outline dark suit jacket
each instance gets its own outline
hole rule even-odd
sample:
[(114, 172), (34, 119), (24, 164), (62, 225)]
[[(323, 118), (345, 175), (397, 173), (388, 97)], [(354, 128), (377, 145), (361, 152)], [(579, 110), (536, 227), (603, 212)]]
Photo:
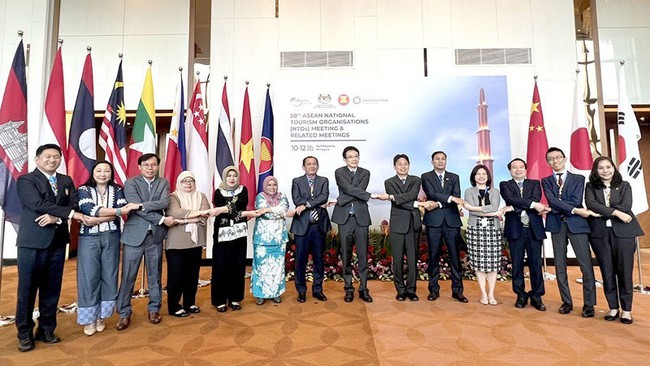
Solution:
[[(311, 196), (308, 179), (306, 175), (294, 178), (292, 182), (292, 199), (295, 206), (306, 205), (314, 209), (318, 212), (318, 226), (323, 233), (327, 233), (331, 228), (331, 224), (328, 211), (320, 206), (328, 202), (329, 194), (329, 182), (327, 178), (316, 175), (314, 178), (314, 197)], [(306, 209), (301, 215), (295, 215), (291, 223), (290, 232), (296, 235), (305, 235), (310, 223), (310, 210)]]
[[(40, 170), (36, 169), (31, 172), (19, 177), (17, 184), (17, 191), (22, 204), (20, 227), (17, 238), (17, 246), (38, 249), (45, 249), (52, 246), (65, 245), (71, 241), (68, 229), (68, 218), (72, 210), (78, 210), (78, 200), (77, 191), (72, 180), (69, 176), (56, 173), (57, 180), (58, 194), (55, 195), (46, 176)], [(44, 214), (48, 214), (61, 218), (63, 222), (59, 225), (51, 224), (41, 228), (34, 220)]]
[(332, 221), (338, 224), (345, 224), (349, 217), (350, 206), (354, 203), (354, 208), (357, 222), (362, 226), (369, 226), (372, 222), (369, 214), (367, 201), (370, 199), (371, 194), (366, 191), (370, 177), (370, 172), (364, 168), (358, 167), (354, 175), (350, 173), (349, 167), (345, 166), (340, 168), (336, 169), (335, 174), (336, 183), (339, 190), (339, 196), (332, 215)]
[[(644, 235), (643, 231), (631, 209), (633, 200), (631, 187), (628, 182), (623, 181), (618, 187), (611, 189), (610, 196), (610, 205), (608, 208), (605, 204), (604, 190), (594, 188), (592, 184), (588, 182), (586, 186), (585, 195), (585, 205), (591, 210), (603, 216), (601, 217), (589, 217), (588, 222), (591, 229), (591, 236), (597, 238), (604, 237), (607, 233), (606, 221), (611, 218), (612, 229), (616, 237), (623, 238), (632, 238)], [(628, 225), (612, 215), (615, 209), (631, 216), (633, 219)]]
[(460, 187), (459, 178), (456, 174), (446, 171), (444, 177), (444, 189), (441, 185), (437, 173), (433, 171), (422, 174), (422, 187), (426, 195), (428, 200), (440, 202), (442, 206), (431, 211), (425, 211), (424, 218), (424, 225), (436, 227), (442, 225), (443, 221), (446, 221), (448, 226), (460, 228), (462, 225), (457, 204), (453, 202), (449, 203), (447, 202), (450, 196), (452, 196), (460, 198)]
[(590, 229), (586, 219), (578, 215), (571, 214), (572, 208), (582, 208), (583, 198), (584, 194), (585, 180), (583, 176), (574, 174), (567, 171), (565, 174), (561, 198), (559, 195), (559, 187), (553, 175), (543, 178), (542, 183), (544, 193), (552, 210), (546, 217), (546, 230), (552, 233), (556, 233), (560, 231), (561, 222), (563, 217), (565, 219), (569, 232), (576, 234), (581, 233), (589, 233)]
[(534, 236), (538, 240), (542, 240), (546, 238), (543, 220), (540, 214), (534, 209), (529, 208), (533, 202), (540, 202), (542, 195), (540, 182), (536, 180), (525, 179), (523, 183), (523, 194), (521, 194), (518, 186), (515, 180), (511, 179), (500, 183), (500, 192), (507, 206), (512, 206), (514, 210), (505, 214), (505, 219), (504, 236), (510, 240), (516, 240), (521, 236), (525, 229), (521, 221), (521, 213), (525, 210), (530, 220), (529, 224)]
[(137, 176), (129, 179), (125, 182), (124, 191), (125, 197), (128, 202), (142, 203), (144, 206), (143, 210), (135, 210), (131, 211), (125, 223), (124, 230), (121, 237), (121, 242), (126, 245), (134, 246), (138, 246), (142, 244), (146, 236), (147, 231), (150, 225), (152, 227), (154, 242), (158, 243), (163, 241), (167, 235), (167, 227), (163, 224), (159, 225), (160, 220), (165, 216), (163, 210), (169, 206), (170, 186), (168, 181), (164, 178), (156, 177), (152, 183), (151, 192), (149, 190), (148, 184), (142, 175)]
[(391, 201), (390, 222), (390, 228), (391, 232), (403, 234), (407, 233), (410, 229), (414, 229), (416, 233), (420, 231), (421, 225), (420, 213), (418, 208), (414, 208), (414, 204), (417, 200), (421, 183), (421, 179), (417, 176), (407, 175), (404, 185), (399, 177), (396, 175), (385, 181), (385, 192), (394, 196), (394, 201)]

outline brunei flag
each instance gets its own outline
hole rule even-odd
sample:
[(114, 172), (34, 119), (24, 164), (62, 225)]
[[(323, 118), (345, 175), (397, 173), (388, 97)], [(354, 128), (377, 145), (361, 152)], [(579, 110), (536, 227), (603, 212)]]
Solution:
[(67, 150), (67, 167), (68, 173), (72, 178), (77, 187), (85, 183), (90, 176), (92, 167), (96, 160), (96, 132), (94, 114), (93, 75), (91, 55), (89, 51), (85, 61), (78, 93), (71, 121), (69, 137), (69, 144)]
[(258, 193), (263, 191), (263, 182), (266, 177), (273, 175), (273, 129), (274, 119), (269, 90), (268, 85), (267, 87), (266, 99), (260, 147), (260, 161), (258, 183)]
[(127, 178), (133, 177), (139, 174), (138, 158), (144, 154), (151, 153), (155, 153), (156, 141), (156, 126), (154, 100), (153, 84), (152, 79), (151, 66), (149, 66), (146, 75), (141, 97), (136, 114), (128, 153)]

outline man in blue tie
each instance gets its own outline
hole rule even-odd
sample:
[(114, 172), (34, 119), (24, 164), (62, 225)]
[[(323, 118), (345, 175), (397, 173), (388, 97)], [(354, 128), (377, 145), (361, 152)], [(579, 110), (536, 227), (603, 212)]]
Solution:
[[(71, 177), (56, 172), (62, 161), (62, 155), (60, 147), (54, 144), (45, 144), (37, 148), (35, 161), (37, 169), (20, 177), (17, 182), (17, 190), (22, 205), (20, 227), (17, 239), (18, 289), (17, 293), (16, 324), (19, 342), (18, 349), (23, 352), (33, 349), (35, 340), (50, 344), (61, 342), (59, 338), (53, 334), (57, 324), (56, 317), (61, 288), (66, 246), (70, 241), (68, 223), (69, 219), (84, 220), (84, 215), (78, 212), (78, 198), (76, 189)], [(39, 321), (35, 336), (33, 329), (35, 325), (32, 316), (37, 292), (39, 297)]]
[[(507, 166), (513, 179), (500, 183), (500, 192), (506, 204), (504, 234), (508, 241), (512, 260), (512, 283), (513, 291), (517, 296), (515, 307), (524, 308), (530, 299), (532, 307), (540, 311), (545, 311), (546, 308), (541, 299), (545, 292), (542, 269), (542, 249), (543, 241), (546, 237), (541, 213), (549, 212), (550, 208), (540, 203), (542, 196), (540, 182), (536, 180), (526, 179), (527, 163), (518, 157), (509, 162)], [(524, 259), (527, 255), (531, 288), (529, 292), (525, 292), (524, 267)]]
[(313, 156), (308, 156), (303, 159), (302, 168), (305, 174), (293, 179), (292, 186), (292, 197), (296, 214), (293, 218), (290, 230), (294, 235), (296, 244), (296, 271), (295, 284), (298, 295), (298, 301), (302, 303), (306, 301), (306, 285), (305, 274), (308, 258), (311, 252), (313, 264), (313, 275), (312, 296), (321, 301), (327, 300), (322, 287), (324, 272), (324, 254), (325, 236), (331, 229), (331, 224), (328, 212), (325, 208), (328, 203), (329, 193), (329, 179), (317, 175), (319, 166), (317, 158)]
[(431, 155), (433, 171), (422, 174), (422, 187), (428, 201), (432, 201), (436, 204), (427, 206), (424, 216), (428, 246), (428, 253), (429, 295), (427, 300), (434, 301), (439, 297), (440, 286), (438, 282), (440, 276), (439, 271), (439, 260), (443, 239), (448, 251), (451, 270), (452, 290), (452, 298), (462, 303), (467, 303), (468, 299), (463, 294), (462, 275), (459, 254), (460, 250), (459, 239), (461, 223), (458, 206), (463, 204), (464, 200), (460, 198), (460, 184), (458, 175), (446, 171), (447, 155), (442, 151), (436, 151)]

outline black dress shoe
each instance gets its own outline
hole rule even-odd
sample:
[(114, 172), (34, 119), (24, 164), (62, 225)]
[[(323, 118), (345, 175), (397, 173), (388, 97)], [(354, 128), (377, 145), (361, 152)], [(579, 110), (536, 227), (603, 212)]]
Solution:
[(559, 309), (559, 313), (562, 314), (566, 314), (570, 313), (573, 309), (573, 308), (572, 304), (563, 303), (560, 307)]
[(321, 292), (316, 292), (315, 294), (314, 292), (312, 296), (316, 299), (320, 301), (327, 301), (327, 297)]
[(183, 309), (180, 309), (177, 311), (169, 314), (177, 317), (187, 317), (190, 315), (187, 311)]
[(34, 340), (30, 338), (26, 338), (22, 339), (19, 339), (19, 342), (18, 349), (20, 352), (24, 352), (32, 350), (35, 347)]
[(58, 343), (62, 340), (60, 338), (54, 335), (54, 333), (50, 332), (37, 332), (37, 333), (34, 339), (35, 340), (50, 344)]
[(347, 302), (352, 302), (354, 298), (354, 293), (350, 292), (348, 292), (345, 294), (344, 301)]
[(201, 309), (197, 306), (196, 305), (192, 305), (186, 310), (190, 313), (195, 313), (193, 314), (200, 313)]
[(237, 311), (237, 310), (241, 310), (241, 305), (237, 302), (232, 302), (228, 305), (230, 306), (232, 310)]
[(583, 306), (581, 316), (584, 318), (591, 318), (595, 316), (594, 306)]
[(468, 303), (468, 299), (461, 293), (453, 293), (451, 297), (462, 303)]
[(306, 294), (304, 293), (298, 293), (298, 296), (297, 301), (301, 303), (307, 302), (306, 301)]
[(373, 302), (373, 298), (370, 295), (368, 291), (362, 291), (364, 292), (360, 292), (359, 295), (360, 299), (367, 303), (371, 303)]
[(433, 291), (432, 293), (431, 291), (427, 298), (428, 301), (435, 301), (439, 296), (439, 292), (437, 291)]
[(631, 314), (629, 318), (627, 318), (621, 317), (620, 320), (622, 324), (624, 324), (628, 325), (633, 323), (633, 318), (632, 320)]
[(620, 312), (621, 311), (616, 310), (616, 313), (613, 315), (608, 315), (610, 314), (605, 315), (604, 319), (607, 321), (613, 321), (619, 318)]
[(546, 311), (546, 307), (541, 300), (536, 300), (538, 301), (532, 300), (531, 301), (531, 306), (533, 306), (536, 310), (541, 311)]
[(515, 307), (519, 308), (523, 308), (527, 305), (528, 301), (528, 299), (527, 297), (522, 295), (518, 295), (515, 303)]
[(406, 299), (405, 295), (403, 294), (399, 294), (399, 292), (396, 296), (396, 300), (399, 301), (405, 301)]
[(217, 306), (217, 311), (221, 313), (225, 312), (227, 311), (227, 307), (224, 303), (224, 305), (221, 305)]
[(413, 293), (414, 294), (410, 293), (407, 293), (406, 296), (410, 301), (419, 301), (419, 297), (417, 295)]

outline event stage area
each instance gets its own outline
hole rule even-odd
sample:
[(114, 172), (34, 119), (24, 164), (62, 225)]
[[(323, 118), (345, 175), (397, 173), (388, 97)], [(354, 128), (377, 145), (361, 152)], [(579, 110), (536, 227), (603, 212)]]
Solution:
[[(524, 363), (534, 365), (562, 364), (637, 365), (646, 363), (650, 358), (650, 295), (635, 295), (633, 308), (634, 324), (628, 325), (602, 320), (607, 307), (600, 286), (595, 319), (580, 318), (582, 295), (581, 286), (573, 280), (580, 275), (577, 267), (570, 267), (571, 290), (574, 300), (574, 311), (566, 316), (556, 312), (561, 303), (555, 282), (547, 280), (544, 301), (549, 310), (540, 312), (530, 307), (516, 310), (510, 281), (497, 283), (497, 306), (480, 305), (478, 285), (474, 282), (465, 281), (465, 293), (471, 302), (462, 304), (452, 299), (449, 280), (442, 282), (441, 298), (434, 302), (426, 302), (426, 282), (418, 281), (419, 302), (397, 302), (392, 282), (369, 281), (369, 287), (375, 302), (366, 305), (356, 297), (353, 303), (344, 303), (342, 283), (329, 281), (324, 284), (328, 302), (319, 302), (308, 296), (307, 303), (299, 304), (293, 282), (288, 283), (282, 304), (267, 303), (258, 307), (248, 293), (241, 311), (218, 313), (210, 304), (210, 287), (198, 289), (197, 303), (203, 311), (186, 318), (176, 318), (163, 311), (163, 321), (157, 325), (150, 324), (146, 317), (146, 298), (133, 300), (134, 312), (130, 328), (120, 332), (115, 329), (116, 315), (107, 320), (107, 329), (90, 337), (83, 335), (83, 327), (76, 325), (76, 314), (59, 313), (56, 334), (62, 338), (61, 343), (50, 346), (37, 341), (35, 350), (23, 354), (18, 352), (15, 325), (0, 327), (0, 365), (13, 365), (233, 365), (436, 365), (449, 364), (516, 365)], [(0, 314), (13, 314), (15, 310), (17, 275), (15, 266), (4, 267)], [(66, 261), (61, 304), (74, 301), (76, 294), (76, 259)], [(642, 254), (646, 278), (650, 280), (650, 250), (644, 249)], [(201, 278), (209, 278), (209, 268), (203, 267)], [(638, 279), (635, 269), (635, 284)]]

